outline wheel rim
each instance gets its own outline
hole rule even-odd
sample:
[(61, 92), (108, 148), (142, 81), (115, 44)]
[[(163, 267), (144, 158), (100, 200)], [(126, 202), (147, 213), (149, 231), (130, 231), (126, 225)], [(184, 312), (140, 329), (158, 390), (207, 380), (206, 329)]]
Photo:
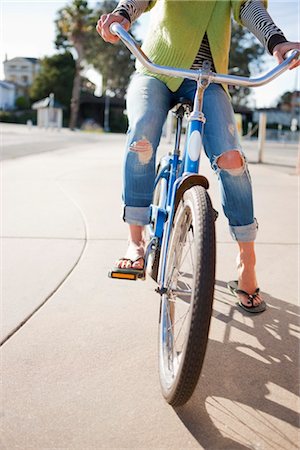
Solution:
[(195, 264), (195, 242), (192, 211), (188, 204), (185, 204), (179, 214), (178, 219), (178, 224), (176, 233), (172, 237), (166, 271), (166, 281), (167, 293), (162, 296), (160, 330), (160, 371), (163, 384), (168, 392), (176, 383), (177, 378), (180, 373), (186, 350), (189, 332), (193, 299)]

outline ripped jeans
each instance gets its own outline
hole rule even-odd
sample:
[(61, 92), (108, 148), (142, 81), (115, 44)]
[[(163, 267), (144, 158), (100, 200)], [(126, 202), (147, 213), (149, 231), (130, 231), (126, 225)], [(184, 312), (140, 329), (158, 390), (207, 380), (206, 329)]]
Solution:
[[(150, 205), (152, 201), (155, 177), (156, 163), (156, 151), (159, 144), (163, 126), (169, 110), (183, 97), (193, 100), (196, 88), (196, 82), (192, 80), (185, 80), (176, 92), (171, 92), (163, 82), (153, 77), (136, 73), (131, 80), (127, 96), (127, 109), (129, 122), (123, 178), (124, 219), (128, 224), (145, 225), (150, 222)], [(210, 161), (212, 167), (218, 177), (221, 191), (222, 205), (225, 214), (228, 219), (231, 233), (234, 239), (241, 242), (250, 242), (255, 240), (258, 226), (253, 211), (252, 187), (246, 160), (241, 148), (236, 127), (233, 110), (229, 99), (223, 88), (216, 84), (211, 84), (204, 93), (203, 110), (207, 120), (205, 125), (203, 142), (205, 152)], [(238, 151), (242, 158), (242, 167), (235, 169), (220, 169), (218, 165), (218, 158), (224, 153), (233, 150)]]

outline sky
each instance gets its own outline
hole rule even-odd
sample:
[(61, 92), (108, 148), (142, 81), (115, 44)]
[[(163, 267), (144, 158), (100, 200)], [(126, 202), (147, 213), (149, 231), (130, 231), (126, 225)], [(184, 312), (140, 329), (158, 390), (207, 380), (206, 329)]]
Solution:
[[(54, 45), (55, 35), (55, 29), (54, 22), (57, 11), (68, 3), (68, 1), (46, 0), (0, 0), (0, 79), (4, 79), (3, 66), (2, 61), (15, 57), (21, 56), (41, 58), (45, 56), (49, 56), (57, 52)], [(269, 0), (269, 12), (277, 26), (283, 30), (288, 40), (293, 41), (300, 41), (300, 0)], [(300, 69), (289, 71), (266, 87), (257, 88), (253, 89), (253, 102), (258, 107), (264, 107), (275, 106), (278, 99), (283, 92), (296, 89), (300, 90)], [(148, 26), (149, 13), (146, 13), (137, 30), (138, 37), (142, 39)], [(265, 58), (264, 71), (277, 64), (273, 58), (266, 54)], [(99, 76), (92, 70), (86, 72), (92, 81), (99, 84)], [(89, 0), (89, 7), (94, 7), (97, 1)], [(95, 39), (99, 38), (95, 33)]]

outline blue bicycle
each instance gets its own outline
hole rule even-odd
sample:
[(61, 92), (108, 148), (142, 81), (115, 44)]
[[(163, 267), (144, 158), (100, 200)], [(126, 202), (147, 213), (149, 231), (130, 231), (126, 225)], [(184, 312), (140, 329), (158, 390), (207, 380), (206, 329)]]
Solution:
[[(197, 384), (203, 363), (207, 344), (214, 295), (216, 247), (215, 236), (215, 222), (217, 214), (213, 207), (207, 191), (209, 185), (206, 178), (198, 174), (205, 118), (202, 109), (204, 91), (211, 82), (234, 85), (253, 86), (260, 86), (272, 80), (286, 70), (299, 57), (300, 52), (296, 50), (281, 64), (264, 76), (256, 79), (212, 73), (208, 66), (199, 71), (159, 66), (151, 62), (141, 50), (133, 39), (118, 23), (113, 23), (110, 30), (120, 37), (129, 49), (150, 72), (196, 80), (197, 88), (193, 104), (183, 99), (176, 107), (175, 113), (177, 121), (174, 150), (162, 159), (158, 165), (149, 230), (150, 238), (146, 253), (144, 271), (113, 271), (109, 275), (114, 278), (130, 279), (145, 278), (146, 269), (158, 284), (157, 292), (161, 295), (159, 322), (159, 370), (162, 392), (167, 402), (174, 406), (182, 405), (190, 398)], [(180, 145), (184, 113), (188, 115), (188, 123), (184, 150), (181, 156)]]

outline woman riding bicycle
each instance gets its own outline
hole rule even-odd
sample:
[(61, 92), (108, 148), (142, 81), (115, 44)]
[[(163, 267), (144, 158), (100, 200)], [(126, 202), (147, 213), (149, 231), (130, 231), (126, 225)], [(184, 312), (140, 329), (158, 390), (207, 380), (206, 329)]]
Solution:
[[(153, 8), (152, 21), (142, 49), (155, 64), (185, 68), (200, 69), (204, 60), (210, 62), (212, 70), (221, 73), (226, 73), (228, 66), (228, 58), (230, 42), (230, 22), (232, 13), (237, 21), (248, 28), (280, 63), (287, 51), (300, 47), (299, 43), (288, 42), (281, 31), (274, 23), (265, 9), (266, 3), (256, 0), (241, 1), (237, 0), (209, 1), (133, 0), (122, 0), (111, 14), (102, 15), (97, 25), (97, 30), (106, 42), (116, 43), (119, 39), (109, 31), (110, 24), (117, 21), (127, 30), (142, 13)], [(124, 186), (123, 190), (124, 212), (123, 220), (129, 224), (129, 242), (126, 254), (115, 263), (119, 269), (142, 269), (144, 265), (144, 228), (149, 222), (155, 175), (155, 157), (165, 120), (169, 110), (182, 98), (193, 100), (196, 88), (196, 82), (192, 80), (184, 80), (151, 74), (138, 63), (137, 70), (128, 88), (127, 105), (129, 124), (124, 165)], [(204, 149), (219, 180), (221, 189), (223, 210), (228, 220), (231, 233), (238, 245), (239, 251), (237, 260), (238, 282), (231, 282), (230, 287), (239, 299), (239, 305), (250, 312), (262, 312), (267, 307), (259, 292), (255, 268), (256, 261), (254, 243), (256, 237), (258, 225), (254, 215), (251, 182), (246, 160), (240, 144), (234, 118), (234, 113), (225, 87), (211, 83), (204, 95), (203, 111), (207, 119), (204, 136)]]

